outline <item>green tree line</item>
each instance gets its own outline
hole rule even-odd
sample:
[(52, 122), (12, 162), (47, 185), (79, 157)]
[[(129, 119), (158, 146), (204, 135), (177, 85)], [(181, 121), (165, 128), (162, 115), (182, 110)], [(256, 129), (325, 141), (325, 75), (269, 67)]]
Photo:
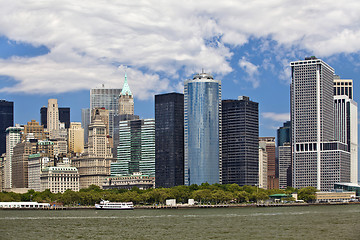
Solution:
[(240, 186), (236, 184), (215, 184), (211, 185), (207, 183), (199, 185), (194, 184), (190, 186), (178, 186), (170, 188), (161, 188), (142, 190), (136, 187), (130, 190), (120, 189), (102, 190), (97, 186), (93, 185), (86, 189), (82, 189), (78, 192), (68, 190), (63, 193), (51, 193), (49, 189), (42, 192), (37, 192), (31, 189), (27, 193), (21, 194), (10, 192), (0, 192), (0, 202), (23, 201), (29, 201), (53, 203), (62, 204), (68, 206), (92, 206), (96, 203), (98, 203), (103, 199), (115, 202), (132, 202), (135, 204), (147, 205), (156, 204), (164, 204), (167, 199), (176, 199), (177, 203), (187, 203), (189, 199), (193, 199), (200, 204), (219, 204), (242, 203), (250, 203), (269, 199), (269, 195), (281, 193), (285, 194), (298, 193), (298, 198), (308, 202), (315, 200), (315, 196), (316, 188), (310, 187), (300, 189), (296, 189), (289, 187), (285, 190), (274, 189), (268, 190), (262, 189), (255, 186)]

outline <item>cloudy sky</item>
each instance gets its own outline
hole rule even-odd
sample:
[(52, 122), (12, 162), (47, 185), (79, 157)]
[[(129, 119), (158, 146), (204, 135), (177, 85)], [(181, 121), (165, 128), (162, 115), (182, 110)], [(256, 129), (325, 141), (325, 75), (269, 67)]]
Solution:
[(15, 123), (24, 124), (32, 119), (40, 120), (39, 112), (42, 105), (47, 105), (47, 98), (57, 98), (60, 106), (71, 107), (71, 121), (81, 121), (81, 108), (89, 108), (89, 89), (102, 86), (121, 88), (124, 78), (123, 66), (127, 66), (129, 84), (135, 96), (135, 113), (144, 118), (154, 117), (154, 94), (183, 90), (183, 81), (202, 69), (213, 74), (216, 79), (222, 80), (222, 99), (233, 99), (240, 95), (245, 95), (260, 103), (260, 136), (275, 136), (275, 129), (289, 118), (289, 102), (290, 62), (314, 55), (330, 64), (342, 78), (353, 79), (355, 87), (355, 100), (359, 103), (360, 41), (360, 1), (311, 1), (262, 0), (212, 1), (171, 1), (167, 0), (135, 1), (94, 0), (90, 1), (71, 0), (53, 1), (24, 0), (0, 1), (0, 99), (15, 101)]

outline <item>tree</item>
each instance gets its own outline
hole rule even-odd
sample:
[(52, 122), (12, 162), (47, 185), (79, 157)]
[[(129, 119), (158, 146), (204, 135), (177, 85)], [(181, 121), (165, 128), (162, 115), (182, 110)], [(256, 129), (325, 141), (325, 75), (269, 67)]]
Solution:
[(315, 195), (318, 190), (314, 187), (308, 187), (300, 189), (299, 188), (298, 195), (298, 199), (304, 200), (306, 202), (312, 202), (316, 200), (316, 195)]

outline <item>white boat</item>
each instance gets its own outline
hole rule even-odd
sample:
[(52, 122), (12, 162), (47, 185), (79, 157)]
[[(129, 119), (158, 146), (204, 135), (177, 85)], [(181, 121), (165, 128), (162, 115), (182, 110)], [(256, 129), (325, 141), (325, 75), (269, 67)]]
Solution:
[(133, 210), (134, 208), (133, 203), (131, 202), (112, 202), (104, 200), (103, 200), (99, 202), (101, 203), (99, 204), (95, 204), (95, 208), (97, 209), (112, 210)]

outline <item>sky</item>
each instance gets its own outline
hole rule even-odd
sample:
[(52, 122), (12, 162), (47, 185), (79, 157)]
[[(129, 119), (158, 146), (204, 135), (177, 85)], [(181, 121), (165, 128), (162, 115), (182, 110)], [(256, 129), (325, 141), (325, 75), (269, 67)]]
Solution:
[(275, 136), (277, 128), (289, 119), (289, 107), (290, 62), (303, 59), (308, 56), (316, 56), (329, 64), (341, 78), (354, 80), (354, 100), (359, 103), (360, 41), (360, 1), (325, 1), (249, 0), (195, 1), (144, 0), (133, 1), (94, 0), (90, 1), (72, 0), (50, 0), (46, 1), (30, 0), (0, 0), (0, 98), (15, 102), (15, 123), (24, 124), (33, 119), (40, 121), (40, 107), (47, 105), (48, 98), (57, 98), (60, 107), (71, 107), (71, 121), (81, 122), (81, 108), (89, 108), (89, 89), (104, 86), (108, 88), (121, 88), (124, 80), (125, 65), (129, 84), (135, 98), (135, 113), (142, 118), (154, 118), (154, 95), (169, 92), (183, 92), (183, 81), (202, 71), (211, 73), (215, 79), (222, 80), (222, 99), (233, 99), (243, 95), (259, 103), (260, 136)]

